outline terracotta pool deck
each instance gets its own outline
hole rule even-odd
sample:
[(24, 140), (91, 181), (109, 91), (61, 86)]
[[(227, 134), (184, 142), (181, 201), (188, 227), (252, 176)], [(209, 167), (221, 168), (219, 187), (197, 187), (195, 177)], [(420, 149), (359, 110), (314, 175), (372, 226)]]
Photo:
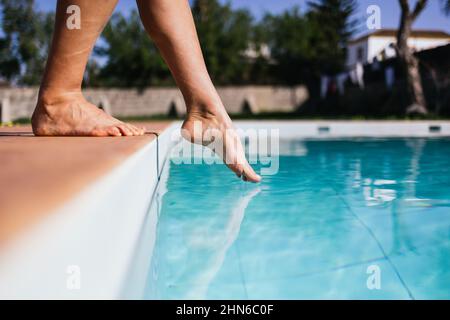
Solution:
[(165, 129), (171, 122), (158, 122), (140, 123), (146, 128), (148, 133), (144, 136), (136, 137), (109, 137), (105, 138), (83, 137), (36, 137), (32, 134), (30, 126), (0, 127), (0, 244), (37, 222), (70, 199), (88, 185), (107, 173), (121, 163), (136, 151), (157, 137), (154, 133), (158, 133)]

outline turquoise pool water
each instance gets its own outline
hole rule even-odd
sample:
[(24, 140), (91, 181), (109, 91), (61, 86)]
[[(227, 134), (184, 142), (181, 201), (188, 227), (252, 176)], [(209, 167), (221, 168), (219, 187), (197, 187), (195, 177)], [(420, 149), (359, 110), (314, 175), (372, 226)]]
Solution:
[(149, 273), (145, 298), (156, 299), (441, 299), (450, 299), (450, 139), (372, 139), (368, 140), (304, 141), (288, 141), (281, 144), (280, 170), (277, 175), (265, 177), (260, 185), (240, 183), (223, 165), (169, 165), (169, 179), (165, 183), (166, 192), (160, 205), (155, 248)]

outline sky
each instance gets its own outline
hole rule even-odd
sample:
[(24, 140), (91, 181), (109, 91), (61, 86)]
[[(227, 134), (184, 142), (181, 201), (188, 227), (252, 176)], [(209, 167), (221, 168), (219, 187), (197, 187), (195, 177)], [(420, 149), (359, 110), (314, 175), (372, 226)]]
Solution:
[[(267, 12), (277, 14), (297, 4), (302, 9), (306, 8), (306, 0), (219, 0), (222, 2), (230, 2), (233, 8), (247, 8), (258, 20)], [(381, 22), (382, 28), (394, 28), (398, 27), (400, 12), (398, 1), (394, 0), (358, 0), (359, 7), (357, 17), (363, 19), (367, 18), (366, 10), (369, 5), (378, 5), (381, 10)], [(429, 0), (428, 6), (416, 22), (414, 27), (420, 29), (433, 29), (444, 30), (450, 33), (450, 16), (446, 16), (442, 13), (440, 0)], [(126, 13), (136, 7), (135, 0), (119, 0), (116, 10)], [(44, 10), (54, 10), (56, 0), (36, 0), (38, 7)], [(365, 23), (358, 34), (363, 34), (369, 32), (365, 27)], [(411, 3), (417, 0), (410, 0)]]

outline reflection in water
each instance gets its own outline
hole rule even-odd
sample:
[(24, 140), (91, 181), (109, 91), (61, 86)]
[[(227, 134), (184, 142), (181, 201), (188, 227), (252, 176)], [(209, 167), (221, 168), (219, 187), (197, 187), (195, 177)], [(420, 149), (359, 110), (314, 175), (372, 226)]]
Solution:
[(423, 200), (416, 197), (416, 183), (418, 179), (420, 172), (420, 160), (424, 149), (426, 145), (426, 139), (419, 139), (415, 140), (407, 140), (406, 145), (410, 148), (411, 152), (410, 162), (409, 169), (410, 174), (406, 178), (408, 182), (404, 197), (406, 201), (417, 201)]
[(392, 207), (393, 229), (393, 243), (392, 247), (394, 252), (403, 250), (405, 248), (409, 251), (415, 252), (415, 248), (411, 237), (409, 234), (407, 225), (402, 221), (404, 210), (403, 206), (414, 204), (412, 201), (421, 200), (416, 197), (416, 184), (420, 171), (420, 159), (427, 141), (423, 139), (419, 139), (417, 140), (407, 140), (406, 145), (411, 149), (411, 154), (409, 168), (409, 174), (405, 180), (409, 181), (406, 185), (403, 196), (404, 201), (398, 203)]
[[(426, 144), (426, 139), (412, 139), (410, 140), (405, 140), (405, 145), (410, 156), (407, 158), (410, 160), (400, 167), (401, 171), (396, 173), (396, 175), (404, 173), (404, 176), (400, 176), (398, 180), (384, 178), (378, 178), (384, 172), (376, 171), (377, 176), (363, 176), (361, 172), (361, 159), (358, 159), (357, 164), (354, 168), (353, 188), (361, 188), (366, 207), (372, 207), (389, 205), (392, 222), (392, 252), (398, 252), (404, 250), (411, 251), (415, 251), (413, 243), (408, 231), (408, 225), (402, 222), (406, 210), (412, 206), (423, 206), (427, 200), (418, 198), (416, 194), (416, 186), (420, 171), (420, 159)], [(395, 161), (401, 161), (396, 157), (385, 157), (383, 161), (382, 169), (384, 170), (399, 164), (394, 164)], [(391, 175), (387, 171), (386, 176)]]
[(369, 178), (364, 180), (363, 192), (367, 207), (368, 206), (374, 206), (394, 201), (397, 196), (396, 190), (384, 188), (380, 188), (379, 186), (390, 185), (394, 185), (398, 182), (391, 180), (377, 180), (371, 181), (373, 180)]
[(233, 209), (231, 210), (229, 218), (226, 225), (223, 230), (217, 230), (217, 233), (210, 238), (202, 236), (208, 233), (206, 230), (199, 230), (199, 234), (191, 234), (192, 239), (191, 244), (195, 247), (194, 242), (201, 240), (197, 245), (206, 249), (210, 252), (210, 256), (205, 258), (204, 264), (201, 268), (202, 272), (197, 274), (192, 278), (192, 282), (198, 285), (194, 287), (189, 292), (185, 299), (205, 299), (210, 284), (221, 268), (228, 250), (232, 245), (238, 236), (242, 222), (244, 218), (246, 209), (251, 200), (261, 191), (257, 188), (248, 192), (248, 193), (237, 201)]
[[(180, 216), (174, 217), (176, 221), (180, 224), (180, 228), (176, 228), (175, 232), (170, 234), (171, 240), (164, 237), (166, 231), (174, 226), (164, 222), (159, 231), (157, 245), (158, 252), (154, 255), (153, 260), (154, 283), (149, 284), (157, 287), (147, 289), (159, 298), (166, 298), (173, 295), (177, 298), (184, 299), (205, 299), (211, 283), (221, 269), (230, 248), (238, 237), (247, 207), (253, 198), (262, 190), (258, 187), (249, 190), (240, 197), (234, 197), (233, 201), (226, 204), (218, 202), (214, 205), (224, 211), (210, 212), (207, 216), (203, 216), (197, 221), (195, 215), (191, 215), (180, 212)], [(171, 243), (175, 236), (182, 242), (177, 244)], [(163, 220), (168, 216), (162, 216)]]
[[(425, 185), (422, 180), (428, 176), (435, 179), (439, 164), (434, 169), (430, 159), (425, 160), (426, 170), (421, 170), (422, 159), (429, 140), (425, 139), (409, 139), (403, 140), (404, 146), (399, 144), (395, 147), (399, 149), (397, 153), (387, 154), (382, 158), (378, 170), (370, 170), (373, 166), (374, 159), (367, 159), (363, 156), (358, 157), (354, 164), (351, 184), (353, 189), (360, 189), (365, 202), (365, 207), (380, 207), (380, 214), (390, 212), (391, 238), (392, 242), (388, 253), (407, 252), (418, 252), (415, 243), (421, 243), (413, 238), (418, 226), (410, 223), (409, 213), (429, 208), (446, 206), (449, 202), (448, 196), (444, 199), (433, 198), (418, 195), (417, 187)], [(427, 155), (428, 158), (434, 155)], [(436, 190), (431, 191), (436, 194)], [(400, 158), (399, 153), (403, 154)], [(431, 149), (432, 153), (436, 151)]]

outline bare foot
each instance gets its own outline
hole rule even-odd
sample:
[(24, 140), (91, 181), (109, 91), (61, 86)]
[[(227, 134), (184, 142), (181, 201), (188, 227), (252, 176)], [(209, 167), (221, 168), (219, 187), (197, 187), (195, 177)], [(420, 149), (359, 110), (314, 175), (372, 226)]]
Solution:
[(48, 96), (40, 98), (32, 117), (32, 125), (34, 134), (38, 136), (136, 136), (145, 134), (144, 129), (122, 122), (110, 116), (96, 106), (86, 101), (81, 93), (70, 93), (49, 98)]
[(219, 107), (208, 108), (204, 107), (196, 108), (190, 108), (185, 121), (182, 126), (182, 136), (190, 142), (200, 144), (209, 147), (216, 138), (221, 139), (222, 148), (213, 150), (236, 175), (246, 181), (257, 183), (261, 181), (261, 177), (256, 173), (250, 165), (245, 157), (245, 153), (239, 137), (234, 128), (230, 119), (223, 106), (219, 104)]

